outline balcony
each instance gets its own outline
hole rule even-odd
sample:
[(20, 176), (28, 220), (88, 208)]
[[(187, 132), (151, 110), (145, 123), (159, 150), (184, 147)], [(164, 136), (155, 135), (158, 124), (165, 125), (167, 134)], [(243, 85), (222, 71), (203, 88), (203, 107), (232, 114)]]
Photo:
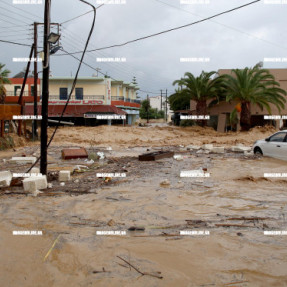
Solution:
[(112, 101), (122, 101), (126, 102), (133, 103), (141, 104), (141, 101), (140, 100), (125, 98), (124, 100), (124, 97), (116, 97), (112, 96)]
[[(70, 99), (70, 100), (104, 100), (105, 98), (104, 96), (98, 95), (85, 95), (84, 94), (83, 99), (76, 99), (75, 96), (76, 95), (72, 95)], [(58, 95), (49, 95), (49, 100), (57, 100), (57, 101), (61, 100), (65, 101), (67, 99), (60, 99), (60, 96)]]

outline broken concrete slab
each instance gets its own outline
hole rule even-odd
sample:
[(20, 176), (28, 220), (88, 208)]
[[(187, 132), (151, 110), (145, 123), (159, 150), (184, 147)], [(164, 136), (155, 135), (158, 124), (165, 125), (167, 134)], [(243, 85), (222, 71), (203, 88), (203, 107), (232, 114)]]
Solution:
[(59, 174), (59, 181), (62, 182), (66, 182), (70, 180), (71, 179), (70, 175), (70, 171), (63, 170), (65, 171), (60, 171)]
[(233, 152), (240, 152), (251, 151), (251, 147), (241, 146), (243, 145), (238, 145), (236, 146), (232, 146), (231, 149)]
[(32, 177), (24, 179), (23, 182), (24, 191), (27, 192), (35, 193), (37, 190), (46, 189), (47, 187), (47, 180), (46, 175), (41, 175), (43, 176)]
[(211, 151), (214, 153), (224, 153), (225, 148), (223, 147), (213, 147), (213, 149)]
[(36, 167), (33, 167), (30, 172), (30, 173), (35, 174), (39, 174), (40, 173), (40, 169)]
[(190, 145), (186, 147), (188, 151), (189, 150), (198, 150), (202, 147), (195, 145)]
[(35, 163), (37, 158), (35, 157), (11, 157), (13, 158), (9, 161), (19, 164), (23, 163), (24, 164), (33, 164)]
[(204, 146), (203, 144), (201, 148), (204, 150), (207, 150), (212, 151), (213, 147), (213, 144), (204, 144)]
[(0, 173), (0, 187), (9, 187), (12, 179), (12, 173), (9, 171), (3, 171), (1, 172)]

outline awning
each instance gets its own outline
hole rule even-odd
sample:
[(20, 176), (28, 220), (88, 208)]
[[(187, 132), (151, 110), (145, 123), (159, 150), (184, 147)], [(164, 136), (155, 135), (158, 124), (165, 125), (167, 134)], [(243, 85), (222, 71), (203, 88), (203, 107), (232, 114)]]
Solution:
[[(123, 110), (112, 105), (68, 105), (64, 114), (63, 117), (84, 117), (85, 114), (90, 114), (88, 113), (97, 114), (108, 114), (125, 115), (127, 114)], [(48, 116), (51, 117), (60, 117), (64, 108), (64, 105), (49, 105), (48, 108)], [(34, 106), (32, 105), (25, 105), (24, 110), (24, 114), (27, 115), (34, 115)], [(40, 116), (41, 112), (41, 104), (39, 105), (38, 103), (38, 113)]]

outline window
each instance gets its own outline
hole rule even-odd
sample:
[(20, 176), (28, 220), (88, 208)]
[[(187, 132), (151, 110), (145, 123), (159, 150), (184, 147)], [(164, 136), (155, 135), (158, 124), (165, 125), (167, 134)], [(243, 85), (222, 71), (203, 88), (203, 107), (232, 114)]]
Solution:
[(286, 133), (282, 132), (277, 134), (276, 134), (270, 138), (270, 142), (284, 142), (285, 136), (286, 138)]
[(68, 89), (66, 88), (60, 88), (60, 100), (67, 100), (68, 98)]
[(31, 86), (31, 96), (35, 97), (34, 96), (34, 86)]
[(21, 91), (21, 86), (14, 86), (14, 96), (19, 96)]
[(83, 88), (76, 88), (75, 91), (75, 99), (78, 100), (83, 100)]

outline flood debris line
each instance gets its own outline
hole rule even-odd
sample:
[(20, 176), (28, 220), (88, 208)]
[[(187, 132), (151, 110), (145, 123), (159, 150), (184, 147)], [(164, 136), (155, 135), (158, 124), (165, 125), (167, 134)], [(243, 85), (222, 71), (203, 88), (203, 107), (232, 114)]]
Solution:
[[(119, 256), (116, 257), (118, 258), (125, 262), (125, 263), (136, 271), (143, 276), (146, 276), (144, 275), (154, 277), (159, 279), (163, 279), (163, 276), (159, 275), (157, 275), (162, 273), (160, 272), (155, 272), (158, 273), (158, 274), (149, 273), (147, 272), (143, 272), (129, 262), (123, 258)], [(118, 265), (122, 266), (121, 264)]]

